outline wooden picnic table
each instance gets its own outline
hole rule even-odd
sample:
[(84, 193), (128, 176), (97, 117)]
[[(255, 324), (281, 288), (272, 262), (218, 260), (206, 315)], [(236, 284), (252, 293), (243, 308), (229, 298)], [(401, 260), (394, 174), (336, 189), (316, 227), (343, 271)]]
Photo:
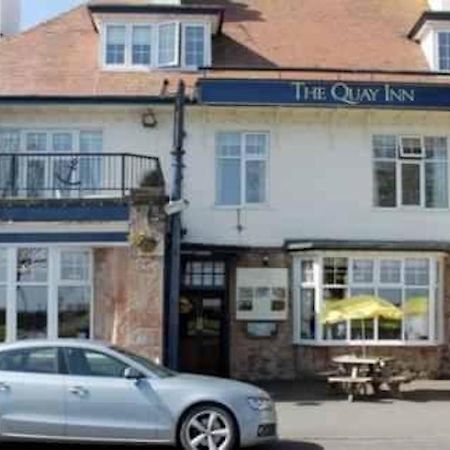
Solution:
[(348, 401), (353, 401), (356, 395), (368, 395), (370, 387), (374, 394), (378, 394), (382, 383), (386, 385), (393, 395), (400, 396), (400, 384), (412, 381), (404, 376), (399, 376), (394, 374), (393, 364), (396, 358), (388, 357), (359, 357), (355, 355), (342, 355), (332, 359), (333, 363), (338, 364), (338, 373), (328, 378), (328, 384), (341, 386), (348, 396)]

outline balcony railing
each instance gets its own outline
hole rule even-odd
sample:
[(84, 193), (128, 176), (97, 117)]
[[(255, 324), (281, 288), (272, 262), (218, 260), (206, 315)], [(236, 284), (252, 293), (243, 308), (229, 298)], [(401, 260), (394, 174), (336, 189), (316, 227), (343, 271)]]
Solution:
[(158, 158), (126, 153), (17, 153), (13, 154), (0, 154), (0, 198), (7, 199), (69, 199), (102, 197), (111, 198), (119, 198), (128, 196), (131, 190), (141, 187), (151, 187), (163, 185), (163, 178)]

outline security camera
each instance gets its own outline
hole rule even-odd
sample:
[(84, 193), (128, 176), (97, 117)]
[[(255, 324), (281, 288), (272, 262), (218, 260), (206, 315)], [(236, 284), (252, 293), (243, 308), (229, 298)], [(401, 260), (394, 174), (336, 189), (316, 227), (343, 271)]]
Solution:
[(169, 216), (180, 213), (186, 209), (188, 207), (189, 203), (187, 200), (183, 199), (181, 200), (171, 201), (165, 205), (164, 209), (165, 213)]

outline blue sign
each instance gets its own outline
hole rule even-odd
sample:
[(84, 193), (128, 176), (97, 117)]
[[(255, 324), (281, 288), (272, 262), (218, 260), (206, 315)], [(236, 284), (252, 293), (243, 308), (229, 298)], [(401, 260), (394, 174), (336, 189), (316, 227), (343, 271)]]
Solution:
[(325, 81), (266, 80), (232, 79), (201, 79), (198, 83), (199, 103), (214, 105), (269, 105), (341, 107), (361, 107), (415, 109), (450, 109), (450, 85), (436, 84), (377, 83), (363, 83), (340, 81), (335, 82)]

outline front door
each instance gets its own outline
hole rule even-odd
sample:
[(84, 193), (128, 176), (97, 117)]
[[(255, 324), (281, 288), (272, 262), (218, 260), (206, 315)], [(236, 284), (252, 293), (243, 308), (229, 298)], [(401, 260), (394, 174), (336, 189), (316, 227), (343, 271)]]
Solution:
[(223, 350), (224, 329), (223, 296), (219, 295), (215, 296), (211, 295), (200, 294), (196, 295), (191, 294), (180, 299), (180, 370), (186, 372), (207, 374), (210, 375), (224, 375), (226, 368), (226, 356)]

